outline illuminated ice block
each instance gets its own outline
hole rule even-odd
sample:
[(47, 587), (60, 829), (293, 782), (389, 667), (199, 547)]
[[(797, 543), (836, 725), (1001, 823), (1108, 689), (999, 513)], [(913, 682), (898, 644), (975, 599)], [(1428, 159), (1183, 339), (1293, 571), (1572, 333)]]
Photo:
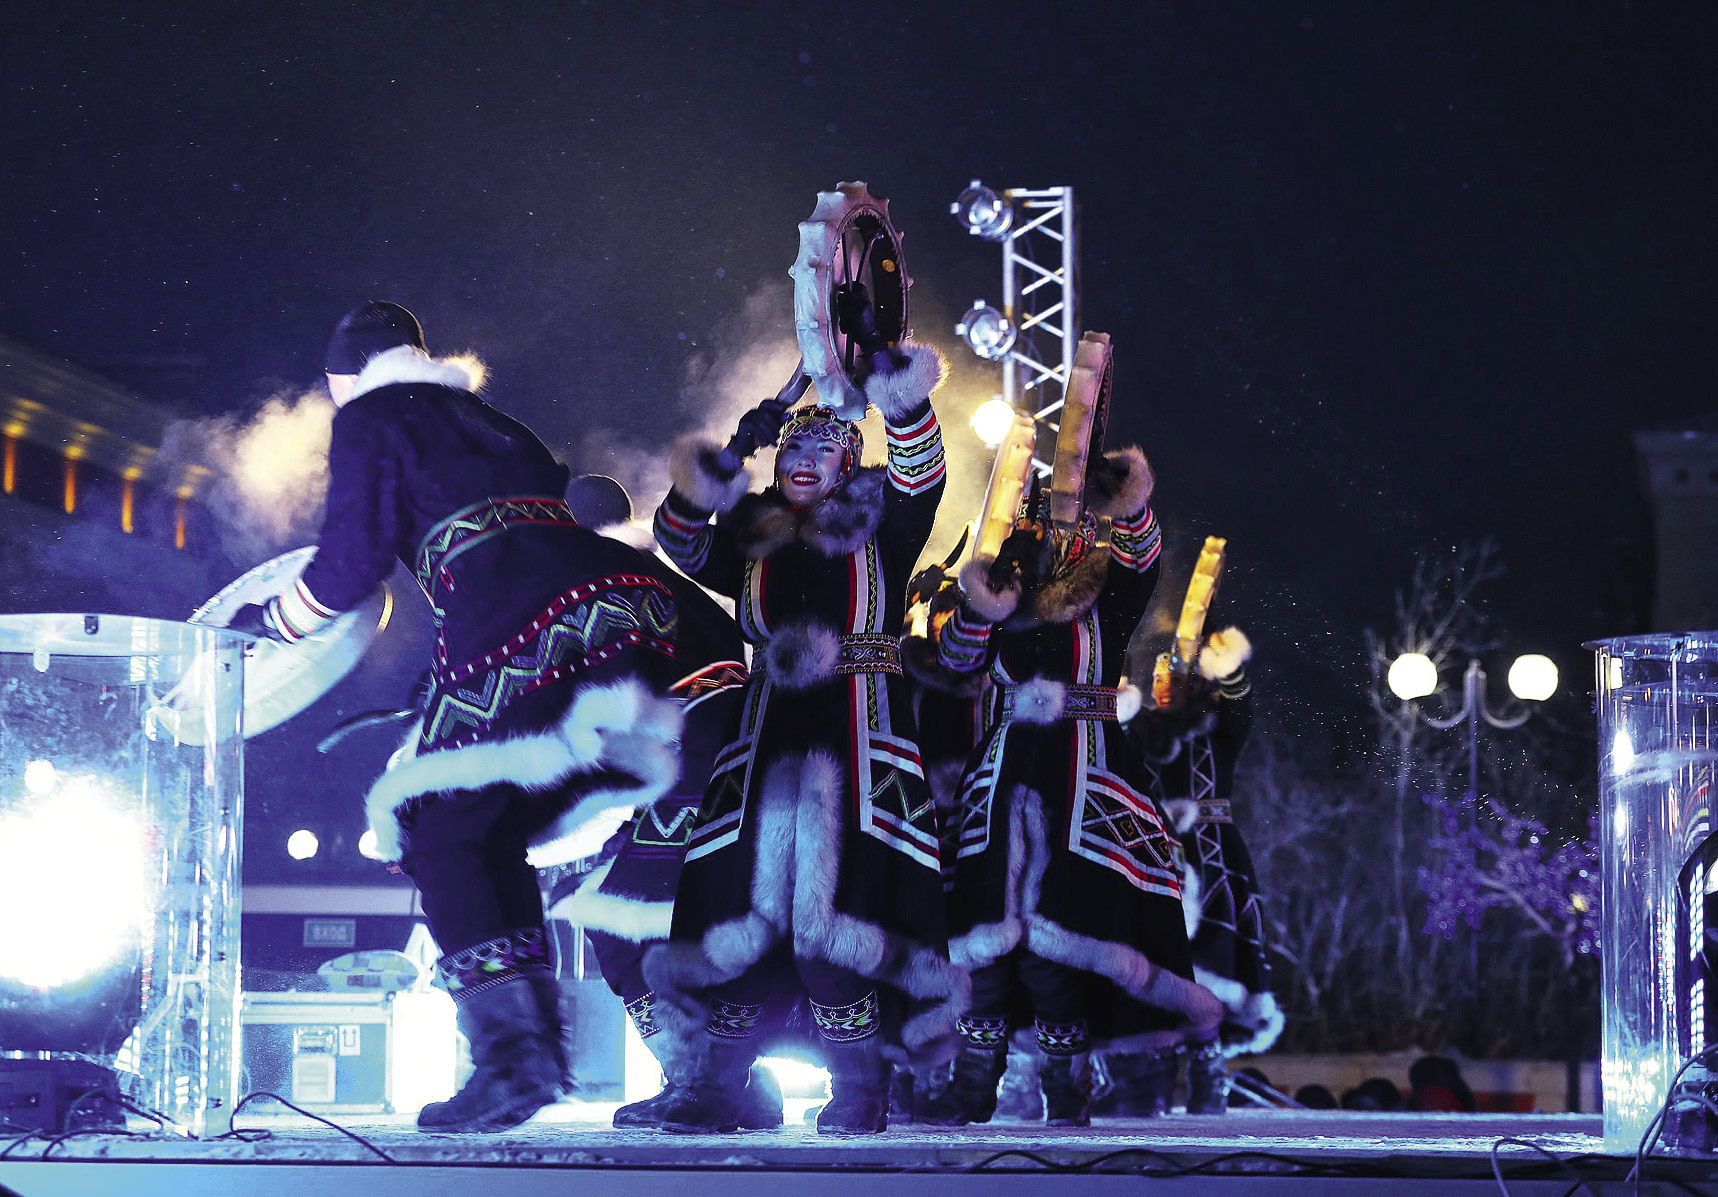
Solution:
[(1718, 763), (1718, 631), (1635, 636), (1595, 642), (1597, 673), (1602, 880), (1602, 1078), (1606, 1151), (1631, 1153), (1666, 1098), (1668, 1086), (1685, 1059), (1706, 1047), (1705, 911), (1708, 888), (1718, 889), (1712, 844), (1712, 784)]
[[(68, 1058), (110, 1070), (122, 1098), (199, 1136), (227, 1131), (235, 1094), (242, 771), (243, 638), (217, 628), (109, 614), (0, 615), (0, 948), (0, 1067), (25, 1072), (32, 1061)], [(87, 1101), (76, 1116), (107, 1115)]]

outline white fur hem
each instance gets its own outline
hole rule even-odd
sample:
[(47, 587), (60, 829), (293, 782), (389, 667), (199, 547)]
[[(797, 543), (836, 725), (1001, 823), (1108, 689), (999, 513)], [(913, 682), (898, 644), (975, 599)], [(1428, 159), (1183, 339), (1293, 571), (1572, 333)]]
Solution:
[(378, 858), (398, 861), (403, 849), (403, 834), (395, 813), (403, 803), (447, 793), (477, 790), (506, 781), (529, 791), (548, 791), (576, 773), (611, 767), (639, 779), (638, 786), (587, 793), (534, 841), (531, 859), (539, 868), (557, 862), (552, 845), (574, 835), (587, 819), (604, 811), (651, 802), (665, 794), (679, 778), (679, 737), (683, 718), (678, 704), (652, 695), (641, 682), (630, 680), (581, 689), (557, 724), (541, 732), (412, 756), (390, 769), (372, 786), (366, 801), (369, 824), (376, 833)]
[(482, 366), (473, 359), (436, 359), (414, 346), (399, 345), (370, 357), (353, 383), (352, 398), (386, 386), (404, 383), (424, 383), (474, 391), (482, 384)]
[(612, 859), (590, 874), (571, 895), (564, 898), (549, 911), (550, 916), (563, 919), (582, 927), (639, 943), (669, 938), (674, 903), (648, 900), (601, 892), (613, 865)]

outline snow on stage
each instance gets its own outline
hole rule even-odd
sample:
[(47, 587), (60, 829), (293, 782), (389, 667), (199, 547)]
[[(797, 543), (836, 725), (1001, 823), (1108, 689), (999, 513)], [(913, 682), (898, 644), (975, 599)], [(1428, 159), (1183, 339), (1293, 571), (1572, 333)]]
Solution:
[[(820, 1136), (803, 1117), (808, 1101), (789, 1101), (788, 1126), (778, 1131), (708, 1136), (613, 1130), (613, 1104), (562, 1101), (520, 1128), (494, 1135), (424, 1135), (404, 1115), (339, 1119), (342, 1131), (290, 1114), (240, 1112), (234, 1138), (192, 1141), (160, 1133), (14, 1141), (0, 1166), (0, 1191), (30, 1197), (46, 1194), (115, 1195), (292, 1194), (331, 1184), (376, 1196), (504, 1190), (514, 1197), (577, 1191), (583, 1194), (744, 1193), (752, 1197), (817, 1189), (821, 1194), (947, 1192), (1117, 1191), (1145, 1176), (1189, 1190), (1220, 1192), (1458, 1192), (1496, 1191), (1493, 1167), (1500, 1168), (1510, 1194), (1564, 1193), (1580, 1178), (1621, 1181), (1633, 1161), (1602, 1155), (1601, 1125), (1597, 1115), (1388, 1114), (1347, 1111), (1236, 1110), (1226, 1115), (1104, 1121), (1089, 1128), (1058, 1129), (1007, 1120), (960, 1128), (892, 1126), (881, 1135), (842, 1139)], [(1642, 1191), (1653, 1192), (1674, 1174), (1676, 1189), (1718, 1193), (1706, 1169), (1660, 1159)]]

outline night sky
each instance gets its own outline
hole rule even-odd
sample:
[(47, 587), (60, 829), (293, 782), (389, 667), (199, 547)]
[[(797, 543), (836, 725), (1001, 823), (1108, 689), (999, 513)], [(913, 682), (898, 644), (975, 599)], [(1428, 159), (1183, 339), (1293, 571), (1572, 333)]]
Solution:
[(980, 399), (999, 386), (951, 330), (973, 297), (999, 298), (999, 251), (958, 229), (946, 206), (973, 176), (999, 188), (1073, 185), (1081, 205), (1083, 327), (1110, 332), (1118, 358), (1113, 442), (1138, 439), (1156, 466), (1175, 595), (1205, 533), (1231, 539), (1224, 615), (1252, 631), (1268, 696), (1293, 730), (1313, 735), (1328, 697), (1364, 683), (1362, 627), (1384, 628), (1415, 553), (1493, 535), (1510, 569), (1493, 596), (1512, 651), (1550, 651), (1577, 687), (1588, 678), (1583, 638), (1642, 630), (1648, 543), (1629, 433), (1712, 410), (1714, 71), (1718, 9), (1708, 3), (1166, 3), (848, 6), (613, 3), (108, 5), (14, 4), (0, 22), (4, 238), (0, 238), (0, 335), (88, 365), (183, 353), (207, 362), (184, 412), (240, 411), (277, 385), (311, 386), (332, 321), (361, 299), (390, 297), (418, 312), (435, 350), (475, 349), (491, 366), (491, 400), (530, 422), (579, 469), (617, 468), (594, 445), (659, 446), (700, 419), (702, 382), (748, 338), (790, 335), (786, 271), (817, 190), (858, 178), (891, 200), (914, 280), (914, 327), (956, 360), (955, 386)]

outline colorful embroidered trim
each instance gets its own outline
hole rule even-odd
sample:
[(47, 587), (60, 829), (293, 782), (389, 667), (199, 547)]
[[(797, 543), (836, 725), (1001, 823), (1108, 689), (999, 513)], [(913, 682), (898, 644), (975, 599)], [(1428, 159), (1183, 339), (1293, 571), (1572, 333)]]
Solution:
[(711, 1036), (727, 1039), (745, 1039), (755, 1035), (764, 1009), (762, 1004), (733, 1003), (717, 999), (713, 1003), (706, 1029)]
[(894, 489), (909, 494), (917, 494), (943, 482), (946, 471), (946, 459), (940, 427), (933, 412), (927, 408), (925, 416), (901, 427), (885, 423), (889, 482)]
[(444, 956), (437, 962), (437, 984), (458, 1001), (463, 1001), (475, 994), (531, 974), (554, 973), (545, 932), (542, 928), (520, 928), (501, 936)]
[(648, 991), (625, 1004), (625, 1009), (642, 1039), (647, 1039), (658, 1032), (660, 1027), (654, 1016), (654, 1009), (656, 998), (654, 991)]
[(445, 568), (456, 556), (511, 525), (528, 524), (577, 527), (578, 523), (564, 499), (542, 496), (525, 496), (503, 499), (486, 499), (462, 509), (434, 525), (422, 540), (415, 556), (414, 575), (433, 601), (437, 585), (452, 587), (452, 580)]
[(1130, 570), (1143, 573), (1155, 563), (1161, 550), (1161, 532), (1155, 514), (1148, 505), (1136, 516), (1129, 518), (1117, 518), (1111, 523), (1110, 542), (1113, 561)]
[(872, 990), (854, 1003), (834, 1007), (822, 1005), (814, 1001), (810, 1003), (814, 1020), (824, 1041), (836, 1043), (857, 1041), (874, 1035), (880, 1027), (880, 1007), (876, 991)]
[(956, 1029), (966, 1043), (976, 1048), (993, 1049), (1006, 1046), (1008, 1039), (1008, 1020), (1004, 1017), (959, 1016)]
[[(1063, 703), (1059, 718), (1096, 721), (1116, 721), (1118, 694), (1112, 686), (1067, 685), (1064, 692)], [(1002, 696), (1003, 704), (1002, 719), (1013, 719), (1019, 687), (1011, 686), (1004, 689)]]
[(1035, 1024), (1039, 1046), (1046, 1055), (1059, 1056), (1074, 1055), (1086, 1050), (1088, 1042), (1088, 1024), (1084, 1019), (1065, 1024), (1048, 1023), (1041, 1019), (1036, 1019)]

